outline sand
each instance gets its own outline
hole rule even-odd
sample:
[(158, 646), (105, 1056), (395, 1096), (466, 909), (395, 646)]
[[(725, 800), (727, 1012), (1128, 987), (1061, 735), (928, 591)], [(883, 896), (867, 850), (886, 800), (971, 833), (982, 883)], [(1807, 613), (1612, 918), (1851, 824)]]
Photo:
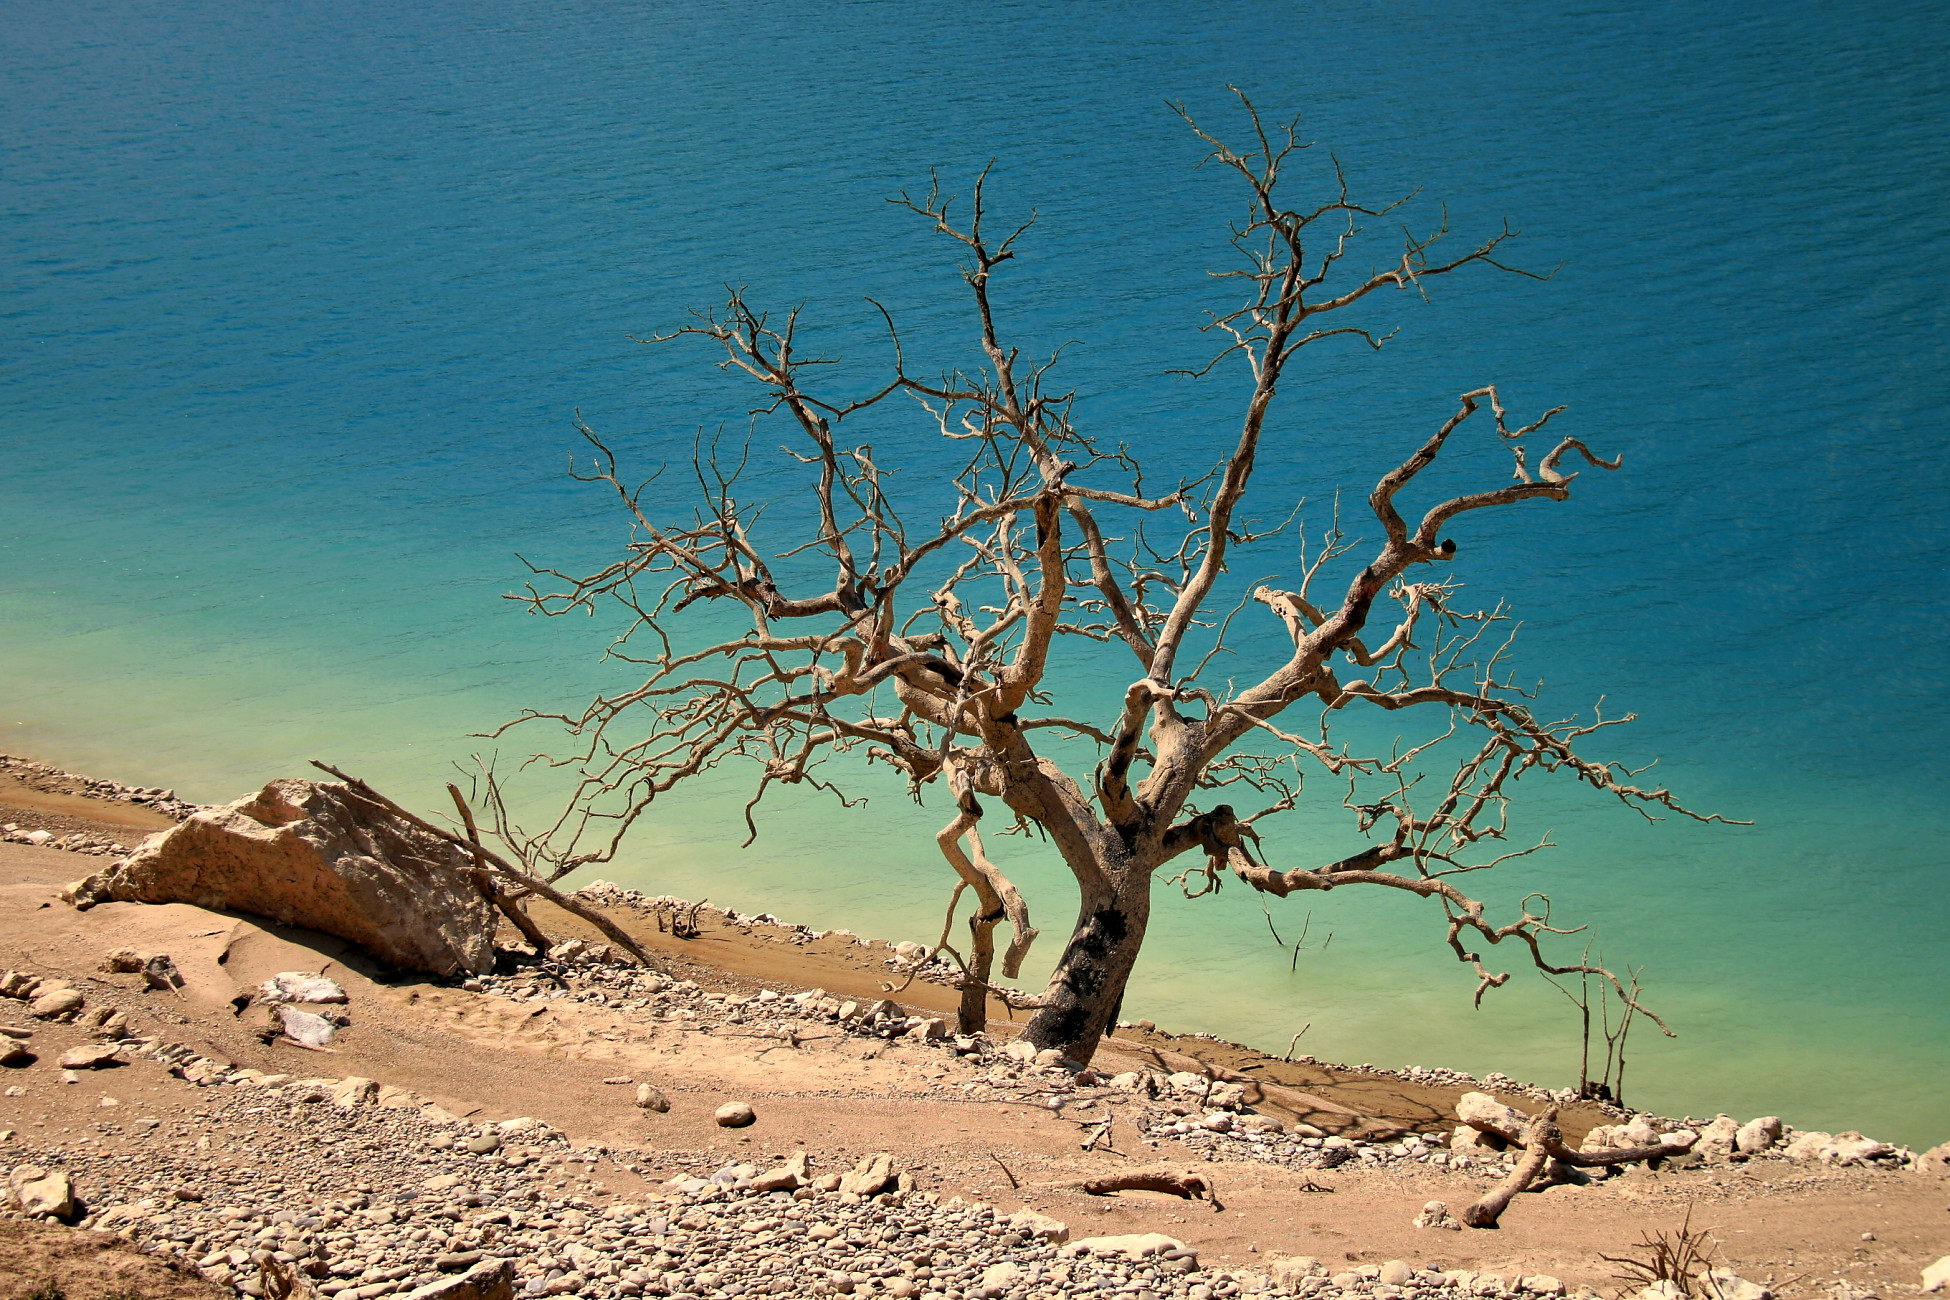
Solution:
[[(257, 1070), (365, 1076), (416, 1090), (473, 1119), (535, 1115), (577, 1139), (637, 1150), (642, 1178), (609, 1170), (602, 1177), (617, 1194), (646, 1195), (649, 1182), (707, 1160), (806, 1149), (830, 1163), (885, 1149), (929, 1191), (1050, 1212), (1082, 1234), (1161, 1231), (1198, 1245), (1202, 1259), (1243, 1268), (1274, 1253), (1315, 1255), (1338, 1264), (1394, 1260), (1503, 1273), (1543, 1273), (1613, 1293), (1616, 1267), (1601, 1257), (1631, 1255), (1645, 1231), (1675, 1228), (1687, 1211), (1716, 1236), (1725, 1264), (1789, 1297), (1826, 1293), (1838, 1278), (1886, 1297), (1914, 1287), (1921, 1268), (1950, 1250), (1950, 1182), (1924, 1173), (1829, 1169), (1777, 1161), (1638, 1174), (1590, 1188), (1560, 1188), (1518, 1199), (1498, 1231), (1453, 1233), (1413, 1229), (1409, 1222), (1427, 1199), (1466, 1204), (1490, 1185), (1487, 1176), (1427, 1168), (1310, 1172), (1232, 1163), (1209, 1166), (1222, 1187), (1223, 1213), (1148, 1194), (1099, 1199), (1043, 1185), (1143, 1162), (1200, 1160), (1200, 1153), (1169, 1140), (1156, 1150), (1080, 1151), (1077, 1125), (1035, 1103), (967, 1099), (942, 1054), (900, 1044), (871, 1047), (841, 1036), (790, 1047), (774, 1040), (644, 1029), (599, 1006), (557, 1002), (545, 1010), (379, 969), (335, 939), (184, 905), (107, 904), (81, 914), (54, 899), (59, 884), (101, 866), (101, 859), (0, 843), (0, 966), (63, 974), (85, 989), (140, 982), (99, 972), (102, 953), (125, 946), (172, 955), (188, 981), (180, 994), (142, 993), (144, 1028)], [(1174, 1067), (1193, 1059), (1267, 1083), (1257, 1108), (1335, 1131), (1376, 1136), (1451, 1128), (1456, 1089), (1428, 1088), (1344, 1068), (1282, 1062), (1234, 1045), (1159, 1033), (1120, 1032), (1099, 1054), (1097, 1068)], [(881, 996), (899, 978), (883, 964), (887, 953), (837, 936), (800, 946), (782, 928), (730, 926), (707, 912), (705, 934), (686, 942), (658, 932), (645, 914), (623, 909), (611, 915), (685, 976), (718, 990), (823, 988), (854, 997)], [(327, 1056), (257, 1039), (229, 1004), (235, 993), (280, 970), (323, 968), (348, 988), (355, 1019)], [(125, 836), (155, 813), (17, 786), (0, 790), (0, 821), (61, 818)], [(91, 1122), (97, 1086), (62, 1087), (41, 1076), (25, 1097), (0, 1099), (0, 1128), (69, 1131)], [(195, 1088), (147, 1063), (119, 1072), (159, 1105), (193, 1106)], [(625, 1089), (601, 1082), (623, 1074), (664, 1088), (674, 1105), (664, 1116), (634, 1108)], [(743, 1132), (716, 1128), (710, 1112), (733, 1097), (753, 1102), (761, 1121)], [(905, 1006), (952, 1012), (951, 991), (916, 981), (897, 994)], [(585, 931), (573, 916), (538, 908), (537, 919), (558, 938)], [(1586, 1107), (1566, 1117), (1573, 1137), (1598, 1117)], [(82, 1035), (59, 1025), (42, 1032), (48, 1047)]]

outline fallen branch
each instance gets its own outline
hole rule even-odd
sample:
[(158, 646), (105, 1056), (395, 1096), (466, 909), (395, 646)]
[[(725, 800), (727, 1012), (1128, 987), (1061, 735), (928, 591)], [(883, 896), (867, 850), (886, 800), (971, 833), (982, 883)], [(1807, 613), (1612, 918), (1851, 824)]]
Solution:
[(1046, 1184), (1051, 1187), (1079, 1190), (1089, 1195), (1106, 1195), (1123, 1191), (1148, 1191), (1165, 1193), (1191, 1200), (1208, 1200), (1216, 1213), (1224, 1208), (1217, 1196), (1215, 1186), (1208, 1176), (1200, 1172), (1153, 1166), (1105, 1176)]
[(552, 945), (550, 939), (510, 895), (494, 887), (471, 808), (455, 784), (449, 783), (447, 788), (461, 815), (478, 870), (474, 881), (486, 899), (496, 906), (536, 949), (538, 956), (546, 957)]
[(1691, 1131), (1657, 1144), (1624, 1149), (1578, 1150), (1568, 1146), (1556, 1121), (1560, 1108), (1554, 1104), (1536, 1116), (1527, 1118), (1483, 1093), (1468, 1093), (1458, 1101), (1457, 1116), (1464, 1124), (1525, 1150), (1515, 1170), (1490, 1193), (1463, 1211), (1460, 1219), (1470, 1227), (1493, 1228), (1511, 1199), (1542, 1175), (1551, 1161), (1574, 1167), (1614, 1166), (1687, 1154), (1699, 1139)]

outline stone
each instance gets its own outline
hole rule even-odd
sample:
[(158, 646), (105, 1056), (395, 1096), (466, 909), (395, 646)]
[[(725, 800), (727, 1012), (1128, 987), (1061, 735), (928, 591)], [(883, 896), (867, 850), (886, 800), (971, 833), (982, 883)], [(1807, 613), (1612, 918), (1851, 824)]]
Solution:
[(1519, 1279), (1519, 1286), (1522, 1291), (1539, 1295), (1559, 1296), (1565, 1293), (1565, 1284), (1558, 1278), (1548, 1275), (1525, 1275)]
[(1464, 1124), (1479, 1131), (1492, 1133), (1511, 1141), (1519, 1139), (1529, 1122), (1529, 1117), (1481, 1092), (1471, 1092), (1463, 1095), (1458, 1101), (1456, 1107), (1457, 1118)]
[(68, 1175), (61, 1171), (48, 1171), (35, 1165), (20, 1165), (9, 1176), (9, 1187), (22, 1212), (32, 1216), (70, 1217), (74, 1211), (73, 1187)]
[(98, 1069), (123, 1063), (119, 1060), (119, 1046), (112, 1044), (89, 1044), (66, 1050), (59, 1059), (59, 1067), (65, 1069)]
[(1413, 1269), (1405, 1262), (1397, 1259), (1385, 1261), (1381, 1266), (1376, 1280), (1390, 1286), (1406, 1286), (1413, 1277)]
[(1950, 1142), (1946, 1142), (1925, 1152), (1917, 1158), (1917, 1168), (1923, 1171), (1940, 1175), (1950, 1174)]
[(355, 943), (390, 966), (444, 975), (489, 973), (494, 961), (492, 937), (500, 915), (471, 883), (471, 854), (355, 796), (347, 785), (287, 779), (270, 782), (257, 794), (223, 806), (203, 809), (172, 829), (150, 837), (108, 875), (107, 893), (118, 901), (191, 903), (215, 910), (240, 910), (330, 934)]
[(1040, 1214), (1025, 1208), (1013, 1214), (1006, 1221), (1007, 1226), (1025, 1234), (1055, 1244), (1062, 1244), (1070, 1239), (1070, 1229), (1066, 1224), (1052, 1217)]
[(514, 1300), (514, 1262), (509, 1259), (483, 1259), (458, 1275), (441, 1279), (405, 1293), (406, 1300)]
[(1271, 1281), (1280, 1291), (1290, 1292), (1296, 1289), (1302, 1281), (1310, 1277), (1325, 1276), (1326, 1270), (1316, 1257), (1309, 1256), (1275, 1257), (1268, 1261), (1267, 1266)]
[(1771, 1300), (1772, 1294), (1768, 1288), (1746, 1280), (1728, 1269), (1711, 1269), (1708, 1276), (1711, 1284), (1710, 1290), (1717, 1300)]
[(1946, 1255), (1927, 1267), (1922, 1272), (1921, 1290), (1926, 1293), (1942, 1291), (1950, 1286), (1950, 1255)]
[(315, 1047), (322, 1047), (329, 1043), (335, 1034), (337, 1027), (330, 1021), (316, 1013), (304, 1011), (289, 1005), (279, 1005), (276, 1010), (283, 1033), (294, 1041)]
[(380, 1086), (373, 1079), (356, 1076), (348, 1076), (339, 1081), (332, 1089), (331, 1099), (335, 1105), (348, 1109), (376, 1103)]
[(1696, 1151), (1707, 1160), (1723, 1160), (1730, 1156), (1736, 1149), (1739, 1124), (1728, 1115), (1720, 1114), (1700, 1132)]
[(296, 971), (282, 972), (263, 982), (258, 988), (265, 1000), (285, 1002), (320, 1004), (343, 1004), (350, 1000), (342, 987), (323, 975)]
[(987, 1267), (982, 1274), (980, 1286), (986, 1291), (995, 1295), (999, 1295), (1018, 1285), (1023, 1279), (1024, 1275), (1020, 1266), (1011, 1261), (1000, 1261)]
[(1449, 1146), (1451, 1150), (1466, 1152), (1487, 1152), (1505, 1149), (1508, 1144), (1498, 1137), (1484, 1133), (1470, 1126), (1464, 1125), (1455, 1129), (1450, 1139)]
[(663, 1092), (648, 1084), (641, 1084), (636, 1087), (634, 1102), (636, 1107), (660, 1113), (668, 1113), (671, 1104)]
[(864, 1196), (871, 1196), (879, 1193), (895, 1180), (889, 1153), (882, 1152), (863, 1157), (853, 1170), (842, 1177), (837, 1190), (843, 1193)]
[(474, 1136), (467, 1141), (466, 1146), (471, 1153), (479, 1155), (489, 1154), (500, 1149), (502, 1144), (500, 1136), (494, 1133), (487, 1133)]
[(68, 987), (59, 987), (43, 992), (38, 992), (28, 1009), (30, 1015), (36, 1018), (47, 1019), (79, 1011), (85, 1004), (85, 996), (78, 990)]
[(1777, 1115), (1754, 1118), (1738, 1129), (1735, 1138), (1736, 1149), (1744, 1153), (1755, 1154), (1769, 1150), (1780, 1140), (1783, 1130), (1782, 1120)]
[(754, 1124), (756, 1117), (755, 1110), (746, 1102), (729, 1102), (718, 1107), (714, 1113), (715, 1122), (721, 1127), (740, 1128)]
[(36, 1054), (25, 1044), (10, 1038), (0, 1038), (0, 1066), (9, 1067), (17, 1067), (30, 1063), (36, 1059)]
[(947, 1022), (941, 1018), (926, 1018), (905, 1032), (907, 1037), (930, 1041), (944, 1040), (948, 1035)]
[(1889, 1144), (1867, 1138), (1858, 1132), (1850, 1131), (1834, 1134), (1818, 1131), (1800, 1133), (1787, 1147), (1786, 1153), (1790, 1158), (1800, 1160), (1816, 1160), (1822, 1163), (1838, 1165), (1866, 1164), (1895, 1154), (1895, 1148)]
[(43, 847), (50, 843), (56, 838), (51, 832), (44, 829), (37, 829), (26, 834), (24, 838), (26, 843), (36, 847)]
[(1063, 1246), (1059, 1254), (1065, 1258), (1086, 1254), (1096, 1258), (1117, 1258), (1136, 1260), (1162, 1255), (1168, 1252), (1184, 1253), (1187, 1249), (1183, 1242), (1160, 1233), (1145, 1233), (1085, 1238), (1074, 1240)]
[(758, 1175), (750, 1180), (750, 1186), (756, 1191), (765, 1192), (796, 1190), (810, 1181), (808, 1156), (804, 1150), (797, 1150), (784, 1165)]
[(1412, 1221), (1413, 1226), (1424, 1229), (1439, 1229), (1460, 1231), (1463, 1225), (1450, 1213), (1446, 1202), (1439, 1200), (1433, 1200), (1425, 1203), (1421, 1213)]

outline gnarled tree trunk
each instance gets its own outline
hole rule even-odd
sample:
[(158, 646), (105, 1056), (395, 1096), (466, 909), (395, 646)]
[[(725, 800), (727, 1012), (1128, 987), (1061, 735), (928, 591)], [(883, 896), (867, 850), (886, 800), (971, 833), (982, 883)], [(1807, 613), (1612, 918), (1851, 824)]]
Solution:
[(1080, 1064), (1089, 1064), (1103, 1036), (1112, 1026), (1149, 924), (1151, 873), (1148, 863), (1135, 862), (1110, 866), (1103, 872), (1107, 887), (1085, 888), (1076, 926), (1052, 975), (1041, 1006), (1023, 1032), (1023, 1038), (1041, 1050), (1053, 1048)]

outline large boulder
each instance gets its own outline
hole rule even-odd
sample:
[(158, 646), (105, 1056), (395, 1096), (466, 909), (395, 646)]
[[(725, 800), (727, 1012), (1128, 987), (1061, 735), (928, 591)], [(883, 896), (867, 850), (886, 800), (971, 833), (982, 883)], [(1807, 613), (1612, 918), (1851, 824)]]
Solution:
[(470, 854), (357, 797), (343, 784), (289, 779), (272, 781), (257, 795), (200, 811), (171, 830), (150, 837), (102, 883), (110, 899), (153, 903), (186, 902), (214, 909), (246, 911), (349, 940), (391, 966), (449, 975), (462, 971), (483, 975), (492, 969), (496, 913), (472, 883)]

